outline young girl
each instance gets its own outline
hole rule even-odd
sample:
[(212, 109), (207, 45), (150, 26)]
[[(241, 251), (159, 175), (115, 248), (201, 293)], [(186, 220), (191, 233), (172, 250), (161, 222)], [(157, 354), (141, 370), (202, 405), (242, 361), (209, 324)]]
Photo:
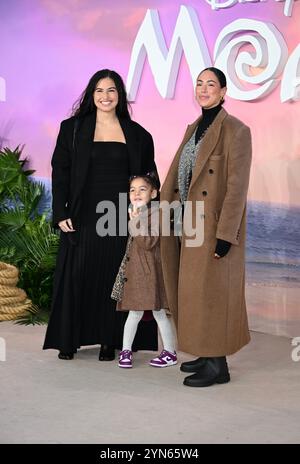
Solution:
[(150, 202), (158, 197), (158, 180), (155, 173), (148, 173), (142, 176), (135, 176), (130, 179), (130, 189), (129, 193), (131, 204), (129, 208), (130, 219), (128, 226), (130, 234), (126, 252), (121, 265), (111, 297), (118, 300), (117, 311), (129, 311), (128, 317), (124, 327), (123, 346), (119, 356), (119, 368), (132, 368), (132, 344), (136, 335), (137, 327), (144, 314), (144, 311), (152, 310), (155, 319), (158, 325), (163, 344), (163, 349), (159, 356), (151, 360), (149, 364), (155, 367), (167, 367), (177, 364), (177, 357), (175, 349), (175, 338), (170, 320), (166, 313), (167, 304), (163, 281), (160, 253), (159, 222), (159, 206), (158, 201)]

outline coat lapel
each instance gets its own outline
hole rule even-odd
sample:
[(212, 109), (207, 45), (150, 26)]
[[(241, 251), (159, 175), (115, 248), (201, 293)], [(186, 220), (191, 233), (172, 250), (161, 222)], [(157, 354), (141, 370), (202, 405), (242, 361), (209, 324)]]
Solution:
[[(207, 131), (203, 140), (200, 144), (196, 162), (191, 181), (190, 188), (191, 188), (199, 176), (202, 171), (204, 166), (215, 147), (218, 141), (220, 135), (222, 124), (224, 119), (227, 115), (227, 112), (222, 108)], [(195, 129), (199, 122), (200, 118), (192, 124)]]
[(140, 153), (138, 145), (138, 141), (135, 132), (134, 127), (130, 120), (120, 119), (119, 121), (125, 137), (129, 156), (129, 166), (130, 176), (135, 174), (140, 173), (141, 167), (141, 162)]
[(80, 203), (79, 199), (85, 184), (88, 173), (88, 171), (93, 144), (94, 135), (96, 120), (96, 112), (93, 112), (80, 121), (75, 137), (74, 155), (74, 171), (73, 176), (72, 215), (77, 218), (80, 207)]
[(170, 167), (164, 183), (161, 190), (161, 198), (166, 200), (165, 195), (169, 196), (169, 195), (173, 196), (174, 189), (178, 184), (178, 168), (180, 156), (184, 146), (192, 135), (200, 119), (199, 117), (195, 122), (187, 127), (185, 134), (181, 143), (177, 151)]

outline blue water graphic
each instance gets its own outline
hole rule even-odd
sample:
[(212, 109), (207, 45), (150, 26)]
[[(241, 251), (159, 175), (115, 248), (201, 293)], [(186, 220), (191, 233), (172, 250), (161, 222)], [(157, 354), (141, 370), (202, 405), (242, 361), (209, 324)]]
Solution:
[[(247, 224), (246, 273), (248, 285), (265, 286), (300, 287), (300, 207), (288, 206), (253, 201), (249, 201), (247, 208)], [(51, 207), (51, 181), (48, 179), (35, 177), (34, 179), (44, 183), (46, 190), (45, 197), (39, 207), (40, 211)]]
[(300, 208), (298, 207), (273, 204), (258, 202), (248, 202), (247, 250), (247, 282), (251, 284), (289, 287), (296, 287), (300, 288)]

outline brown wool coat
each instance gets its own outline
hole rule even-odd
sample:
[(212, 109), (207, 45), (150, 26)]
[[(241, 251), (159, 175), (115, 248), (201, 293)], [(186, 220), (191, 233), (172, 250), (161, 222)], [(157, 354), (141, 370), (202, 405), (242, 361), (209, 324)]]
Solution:
[[(186, 235), (183, 234), (181, 248), (177, 237), (161, 237), (161, 255), (165, 287), (170, 309), (177, 324), (179, 350), (198, 356), (212, 357), (233, 354), (250, 341), (247, 319), (244, 289), (245, 277), (246, 200), (248, 187), (251, 159), (251, 135), (248, 127), (222, 109), (218, 114), (206, 134), (201, 143), (188, 194), (188, 198), (194, 205), (196, 200), (204, 200), (204, 243), (197, 247), (186, 247)], [(189, 126), (172, 163), (161, 191), (161, 200), (173, 201), (179, 199), (178, 186), (178, 166), (180, 155), (185, 144), (189, 139), (197, 126), (199, 118)], [(229, 241), (232, 245), (228, 255), (218, 260), (213, 257), (217, 238)], [(197, 218), (193, 208), (193, 221)]]
[[(158, 208), (150, 208), (143, 213), (149, 218), (145, 223), (138, 218), (135, 218), (129, 221), (129, 231), (133, 238), (126, 266), (122, 301), (118, 302), (117, 306), (117, 310), (123, 311), (134, 310), (153, 310), (168, 309), (167, 301), (163, 281), (160, 250), (159, 223), (159, 219)], [(139, 227), (139, 235), (134, 235), (137, 227)]]

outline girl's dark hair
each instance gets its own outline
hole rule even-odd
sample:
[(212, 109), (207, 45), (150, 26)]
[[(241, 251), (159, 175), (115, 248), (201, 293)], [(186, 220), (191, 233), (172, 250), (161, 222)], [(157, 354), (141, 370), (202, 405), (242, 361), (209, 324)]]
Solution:
[(91, 77), (87, 86), (79, 98), (74, 104), (72, 108), (72, 115), (78, 117), (83, 117), (95, 111), (96, 109), (93, 96), (96, 86), (96, 85), (100, 79), (110, 78), (114, 81), (118, 94), (118, 103), (116, 109), (116, 113), (118, 118), (127, 119), (131, 119), (131, 117), (128, 108), (130, 106), (127, 100), (127, 95), (124, 83), (120, 75), (116, 72), (112, 70), (107, 69), (103, 69), (98, 71)]
[(222, 88), (226, 87), (227, 86), (227, 82), (225, 74), (220, 69), (213, 67), (207, 67), (201, 71), (199, 75), (200, 75), (205, 71), (209, 71), (213, 72), (218, 80), (221, 87)]
[(142, 179), (149, 185), (158, 192), (159, 192), (159, 185), (160, 187), (158, 176), (156, 171), (152, 171), (145, 174), (138, 175), (134, 175), (129, 178), (129, 186), (130, 186), (132, 181), (138, 178), (140, 178)]

